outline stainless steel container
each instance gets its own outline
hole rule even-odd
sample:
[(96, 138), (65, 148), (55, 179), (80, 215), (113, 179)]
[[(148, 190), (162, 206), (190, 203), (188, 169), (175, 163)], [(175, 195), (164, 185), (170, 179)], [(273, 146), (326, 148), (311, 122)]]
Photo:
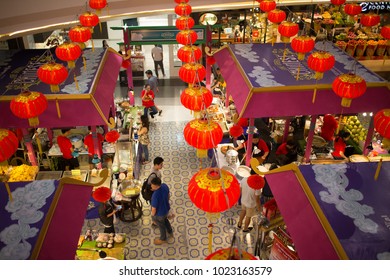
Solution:
[(226, 161), (228, 165), (235, 165), (238, 159), (238, 152), (235, 150), (231, 149), (226, 152)]

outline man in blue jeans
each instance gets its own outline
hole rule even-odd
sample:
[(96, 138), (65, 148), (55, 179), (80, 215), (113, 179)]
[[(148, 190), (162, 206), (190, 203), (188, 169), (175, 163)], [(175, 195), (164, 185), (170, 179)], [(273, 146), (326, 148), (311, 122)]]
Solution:
[(160, 177), (156, 177), (151, 180), (151, 185), (153, 192), (151, 203), (152, 208), (151, 213), (153, 222), (159, 226), (160, 232), (160, 238), (156, 238), (154, 241), (154, 245), (160, 245), (167, 242), (167, 232), (169, 236), (173, 236), (173, 231), (170, 223), (167, 217), (170, 209), (170, 205), (169, 200), (170, 194), (168, 186), (164, 183), (162, 183)]

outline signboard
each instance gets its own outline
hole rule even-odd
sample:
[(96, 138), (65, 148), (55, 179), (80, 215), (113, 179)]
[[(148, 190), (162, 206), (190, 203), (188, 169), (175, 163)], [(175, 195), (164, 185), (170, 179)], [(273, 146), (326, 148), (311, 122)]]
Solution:
[(359, 5), (362, 7), (362, 13), (367, 13), (371, 11), (376, 13), (377, 12), (379, 11), (379, 13), (388, 13), (390, 10), (390, 2), (363, 2)]

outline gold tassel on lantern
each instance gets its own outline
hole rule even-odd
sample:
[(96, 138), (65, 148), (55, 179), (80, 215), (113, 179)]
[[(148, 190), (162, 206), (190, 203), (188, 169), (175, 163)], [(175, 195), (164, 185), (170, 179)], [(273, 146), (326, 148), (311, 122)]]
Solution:
[(99, 22), (100, 33), (102, 33), (102, 25), (100, 21)]
[(71, 69), (75, 68), (75, 61), (71, 60), (67, 62), (68, 68)]
[(78, 81), (75, 73), (74, 75), (74, 79), (76, 88), (79, 92), (79, 86)]
[(12, 203), (13, 199), (12, 192), (11, 193), (10, 187), (7, 181), (4, 182), (9, 198)]
[(342, 124), (343, 112), (342, 112), (339, 117), (338, 125), (336, 131), (336, 135), (340, 134), (339, 133), (341, 124)]
[(39, 155), (42, 156), (43, 153), (42, 148), (41, 142), (39, 136), (37, 132), (35, 133), (35, 137), (38, 148)]
[(58, 99), (56, 99), (56, 107), (58, 118), (61, 118), (61, 114), (60, 110), (59, 103)]
[(28, 119), (29, 125), (33, 127), (37, 127), (39, 125), (39, 121), (38, 117), (33, 117)]
[(352, 100), (353, 99), (346, 98), (342, 98), (341, 105), (344, 107), (350, 107)]
[(92, 38), (91, 37), (92, 50), (93, 53), (94, 51), (94, 42)]
[(196, 152), (197, 157), (200, 158), (206, 158), (207, 156), (207, 150), (203, 149), (197, 149)]
[(300, 65), (299, 65), (297, 70), (297, 74), (296, 79), (297, 81), (299, 79), (300, 71)]
[(51, 85), (50, 86), (51, 92), (54, 93), (59, 92), (59, 86), (54, 84), (53, 84)]
[(83, 60), (84, 69), (86, 72), (86, 59), (84, 55), (82, 58)]
[(211, 224), (208, 225), (209, 230), (208, 235), (208, 246), (209, 254), (213, 253), (212, 252), (213, 237), (213, 233), (212, 228), (213, 230), (213, 225)]
[(377, 168), (374, 176), (374, 180), (377, 180), (378, 179), (382, 164), (382, 160), (384, 159), (381, 158), (377, 166)]

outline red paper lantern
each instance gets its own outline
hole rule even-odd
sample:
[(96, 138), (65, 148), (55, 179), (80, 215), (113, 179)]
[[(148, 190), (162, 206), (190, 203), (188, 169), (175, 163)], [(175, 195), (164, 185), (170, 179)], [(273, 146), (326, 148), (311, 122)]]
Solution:
[(206, 257), (205, 260), (258, 260), (255, 256), (245, 251), (243, 251), (239, 252), (237, 248), (233, 248), (233, 256), (231, 255), (232, 253), (232, 248), (228, 247), (230, 248), (226, 248), (220, 249), (214, 252)]
[(243, 132), (243, 127), (237, 124), (234, 124), (229, 130), (230, 137), (231, 136), (235, 138), (236, 138), (242, 135), (244, 131)]
[(198, 61), (201, 57), (202, 56), (202, 52), (200, 48), (196, 46), (185, 45), (178, 50), (177, 55), (179, 59), (183, 62), (188, 63), (194, 63)]
[(89, 5), (91, 8), (96, 10), (98, 15), (99, 14), (100, 14), (101, 9), (105, 8), (107, 4), (107, 0), (89, 0)]
[(264, 12), (270, 12), (270, 11), (275, 9), (276, 7), (276, 2), (273, 0), (264, 0), (262, 1), (261, 1), (259, 5), (260, 9)]
[(77, 25), (79, 26), (72, 27), (69, 31), (69, 38), (74, 42), (79, 43), (83, 43), (91, 39), (92, 36), (90, 28), (83, 26)]
[(77, 60), (80, 56), (82, 51), (81, 50), (80, 46), (76, 43), (63, 43), (56, 48), (55, 53), (56, 55), (60, 60), (67, 61), (69, 69), (70, 68), (74, 68), (75, 66), (75, 60)]
[(175, 8), (175, 13), (180, 16), (186, 16), (190, 15), (192, 11), (192, 7), (188, 4), (184, 3), (179, 3)]
[(197, 113), (203, 110), (204, 110), (211, 105), (213, 97), (212, 93), (207, 88), (203, 87), (187, 87), (181, 94), (180, 99), (183, 106), (188, 109)]
[(281, 35), (281, 41), (285, 43), (289, 43), (290, 41), (290, 37), (297, 35), (299, 31), (299, 27), (297, 23), (295, 23), (288, 21), (284, 21), (278, 26), (278, 30)]
[(179, 32), (178, 32), (176, 36), (176, 40), (179, 44), (186, 45), (190, 45), (195, 43), (196, 42), (198, 38), (197, 33), (193, 30), (183, 30)]
[(215, 58), (212, 56), (207, 56), (206, 61), (207, 64), (210, 65), (214, 65), (216, 62)]
[(247, 118), (240, 118), (239, 120), (238, 118), (237, 124), (241, 126), (242, 127), (247, 127), (249, 124), (249, 122)]
[(390, 139), (390, 109), (383, 109), (381, 110), (375, 114), (374, 119), (374, 125), (375, 129), (381, 136), (385, 138)]
[(174, 0), (177, 4), (183, 3), (187, 3), (190, 1), (188, 0)]
[(315, 42), (311, 37), (307, 36), (299, 36), (295, 38), (294, 38), (291, 43), (291, 46), (294, 51), (298, 53), (298, 60), (304, 60), (305, 54), (305, 53), (309, 52), (314, 49), (315, 43)]
[(254, 175), (250, 175), (247, 179), (247, 183), (250, 188), (257, 190), (259, 190), (263, 188), (265, 184), (265, 181), (263, 177), (257, 174), (252, 174)]
[(130, 67), (131, 63), (129, 60), (123, 60), (121, 66), (121, 67), (126, 69)]
[(386, 39), (390, 39), (390, 25), (385, 25), (387, 26), (383, 26), (381, 29), (381, 36)]
[(279, 9), (275, 9), (268, 12), (268, 20), (275, 24), (279, 24), (280, 23), (286, 19), (286, 13), (283, 11)]
[(114, 143), (119, 139), (120, 135), (117, 130), (112, 130), (107, 133), (106, 132), (105, 139), (106, 141), (112, 143)]
[(364, 94), (367, 88), (365, 80), (361, 77), (355, 74), (350, 73), (348, 74), (343, 74), (339, 76), (333, 81), (332, 86), (333, 91), (339, 96), (343, 98), (341, 104), (344, 107), (350, 107), (352, 99), (356, 98)]
[(197, 156), (202, 157), (207, 156), (207, 150), (216, 147), (221, 141), (223, 137), (223, 132), (219, 124), (213, 121), (205, 119), (194, 119), (188, 123), (185, 127), (183, 132), (186, 142), (197, 149)]
[(367, 14), (363, 14), (361, 17), (360, 22), (363, 26), (370, 27), (374, 26), (380, 23), (380, 16), (371, 12)]
[(342, 5), (347, 1), (345, 0), (331, 0), (331, 3), (336, 6), (338, 6)]
[(205, 78), (206, 74), (206, 70), (204, 66), (202, 64), (196, 63), (187, 63), (180, 67), (179, 72), (179, 77), (185, 82), (191, 84), (197, 83), (201, 81)]
[(9, 130), (5, 129), (0, 129), (0, 163), (1, 163), (9, 159), (16, 151), (19, 143), (17, 138), (13, 132)]
[(333, 67), (335, 63), (335, 59), (333, 55), (328, 52), (322, 51), (316, 51), (318, 52), (313, 52), (308, 58), (308, 67), (311, 69), (315, 71), (315, 78), (318, 80), (323, 78), (323, 76), (324, 72), (328, 71)]
[(362, 8), (359, 4), (355, 3), (349, 3), (345, 5), (344, 10), (347, 15), (354, 16), (360, 14), (362, 12)]
[(39, 125), (39, 121), (38, 116), (42, 114), (47, 108), (48, 104), (47, 99), (42, 93), (34, 91), (24, 91), (11, 100), (10, 107), (13, 114), (18, 117), (24, 119), (28, 119), (29, 125), (35, 127)]
[(176, 21), (176, 25), (177, 29), (181, 30), (190, 29), (195, 25), (195, 22), (193, 18), (188, 16), (180, 16)]
[(59, 92), (59, 87), (58, 85), (62, 83), (66, 80), (68, 76), (68, 72), (66, 68), (61, 64), (53, 62), (52, 62), (41, 65), (37, 71), (37, 75), (38, 77), (42, 82), (50, 85), (51, 92), (56, 93), (54, 92)]
[(104, 202), (108, 201), (111, 197), (111, 192), (110, 188), (102, 186), (98, 188), (92, 193), (92, 197), (93, 197), (95, 201), (104, 203)]
[(97, 25), (99, 22), (99, 17), (95, 14), (88, 11), (84, 13), (79, 16), (79, 20), (82, 26), (88, 27), (91, 28), (92, 30), (91, 31), (91, 33), (93, 29), (92, 28)]
[(229, 209), (237, 203), (240, 196), (240, 184), (234, 175), (223, 169), (211, 168), (207, 168), (199, 171), (192, 177), (188, 185), (188, 193), (192, 202), (200, 209), (210, 213), (218, 213)]

